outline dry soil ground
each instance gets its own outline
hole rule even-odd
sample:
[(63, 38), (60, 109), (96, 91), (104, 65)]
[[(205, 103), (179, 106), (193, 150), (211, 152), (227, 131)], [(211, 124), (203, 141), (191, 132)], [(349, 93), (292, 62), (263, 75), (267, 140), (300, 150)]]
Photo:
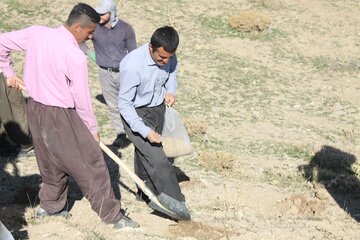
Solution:
[[(72, 181), (69, 197), (72, 203), (72, 218), (68, 220), (54, 217), (38, 220), (33, 217), (38, 203), (36, 196), (40, 180), (35, 158), (2, 158), (0, 162), (0, 218), (17, 239), (84, 239), (314, 239), (360, 239), (359, 165), (357, 159), (360, 155), (359, 90), (360, 23), (359, 0), (196, 0), (150, 1), (134, 0), (130, 1), (117, 1), (119, 16), (133, 25), (139, 45), (148, 41), (156, 27), (172, 24), (178, 31), (182, 40), (178, 50), (179, 68), (179, 87), (176, 108), (186, 123), (195, 151), (193, 155), (176, 159), (174, 163), (194, 221), (178, 223), (154, 214), (146, 205), (134, 200), (135, 184), (107, 157), (115, 191), (120, 190), (123, 204), (141, 225), (141, 229), (117, 231), (101, 223)], [(75, 1), (67, 0), (1, 0), (0, 30), (7, 31), (35, 24), (57, 26), (63, 22)], [(242, 33), (229, 28), (229, 18), (249, 9), (263, 13), (271, 19), (270, 27), (262, 32)], [(98, 100), (101, 92), (97, 78), (97, 66), (89, 61), (91, 90), (103, 141), (110, 144), (115, 136), (102, 103)], [(132, 167), (133, 145), (119, 151), (122, 160)], [(22, 55), (15, 56), (17, 70), (21, 72)], [(84, 1), (95, 6), (96, 0)]]

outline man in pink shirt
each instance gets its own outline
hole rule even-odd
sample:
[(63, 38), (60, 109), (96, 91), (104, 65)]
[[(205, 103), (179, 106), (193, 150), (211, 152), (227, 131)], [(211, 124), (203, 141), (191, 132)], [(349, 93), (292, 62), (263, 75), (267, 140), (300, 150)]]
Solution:
[(98, 144), (100, 138), (97, 123), (91, 101), (88, 80), (87, 58), (79, 48), (80, 43), (90, 38), (100, 19), (96, 11), (87, 4), (79, 3), (72, 10), (66, 22), (58, 28), (50, 28), (42, 26), (33, 26), (22, 30), (6, 33), (0, 35), (0, 68), (8, 79), (8, 84), (16, 88), (21, 84), (15, 74), (10, 56), (11, 51), (25, 51), (24, 83), (30, 97), (27, 104), (28, 120), (38, 165), (43, 182), (39, 193), (40, 207), (37, 212), (37, 216), (61, 215), (66, 217), (70, 215), (66, 210), (68, 184), (69, 176), (72, 176), (77, 183), (85, 197), (89, 200), (92, 208), (106, 224), (114, 224), (115, 228), (132, 227), (139, 227), (137, 223), (126, 216), (120, 206), (120, 202), (115, 198), (111, 186), (109, 173), (100, 148)]

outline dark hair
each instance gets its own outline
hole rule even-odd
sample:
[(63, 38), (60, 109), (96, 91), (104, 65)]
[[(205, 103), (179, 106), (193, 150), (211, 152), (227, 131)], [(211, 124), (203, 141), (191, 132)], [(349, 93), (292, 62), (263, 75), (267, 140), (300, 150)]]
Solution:
[(100, 21), (100, 17), (98, 13), (90, 6), (84, 3), (78, 3), (78, 4), (74, 6), (70, 13), (66, 22), (67, 25), (70, 26), (77, 22), (81, 21), (81, 26), (84, 27), (88, 26), (90, 24), (89, 20), (93, 23), (98, 24)]
[(179, 37), (177, 32), (173, 27), (169, 26), (163, 26), (165, 27), (158, 28), (153, 34), (150, 42), (151, 46), (154, 51), (159, 47), (163, 47), (166, 52), (171, 53), (175, 53), (176, 50), (179, 43)]

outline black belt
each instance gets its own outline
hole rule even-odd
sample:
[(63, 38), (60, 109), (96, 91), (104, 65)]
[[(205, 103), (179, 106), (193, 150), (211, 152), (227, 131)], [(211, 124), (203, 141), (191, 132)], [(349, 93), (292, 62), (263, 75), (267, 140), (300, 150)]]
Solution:
[(106, 67), (100, 66), (99, 67), (108, 71), (115, 72), (119, 72), (119, 68)]

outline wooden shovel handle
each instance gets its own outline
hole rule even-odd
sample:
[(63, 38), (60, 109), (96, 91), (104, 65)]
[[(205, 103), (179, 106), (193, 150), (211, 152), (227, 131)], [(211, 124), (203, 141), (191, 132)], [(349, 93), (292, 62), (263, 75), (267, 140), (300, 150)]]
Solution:
[(141, 179), (126, 166), (126, 164), (103, 143), (100, 140), (99, 144), (101, 149), (113, 160), (124, 170), (129, 174), (129, 175), (135, 182), (144, 193), (151, 199), (156, 198), (155, 194), (149, 189)]

